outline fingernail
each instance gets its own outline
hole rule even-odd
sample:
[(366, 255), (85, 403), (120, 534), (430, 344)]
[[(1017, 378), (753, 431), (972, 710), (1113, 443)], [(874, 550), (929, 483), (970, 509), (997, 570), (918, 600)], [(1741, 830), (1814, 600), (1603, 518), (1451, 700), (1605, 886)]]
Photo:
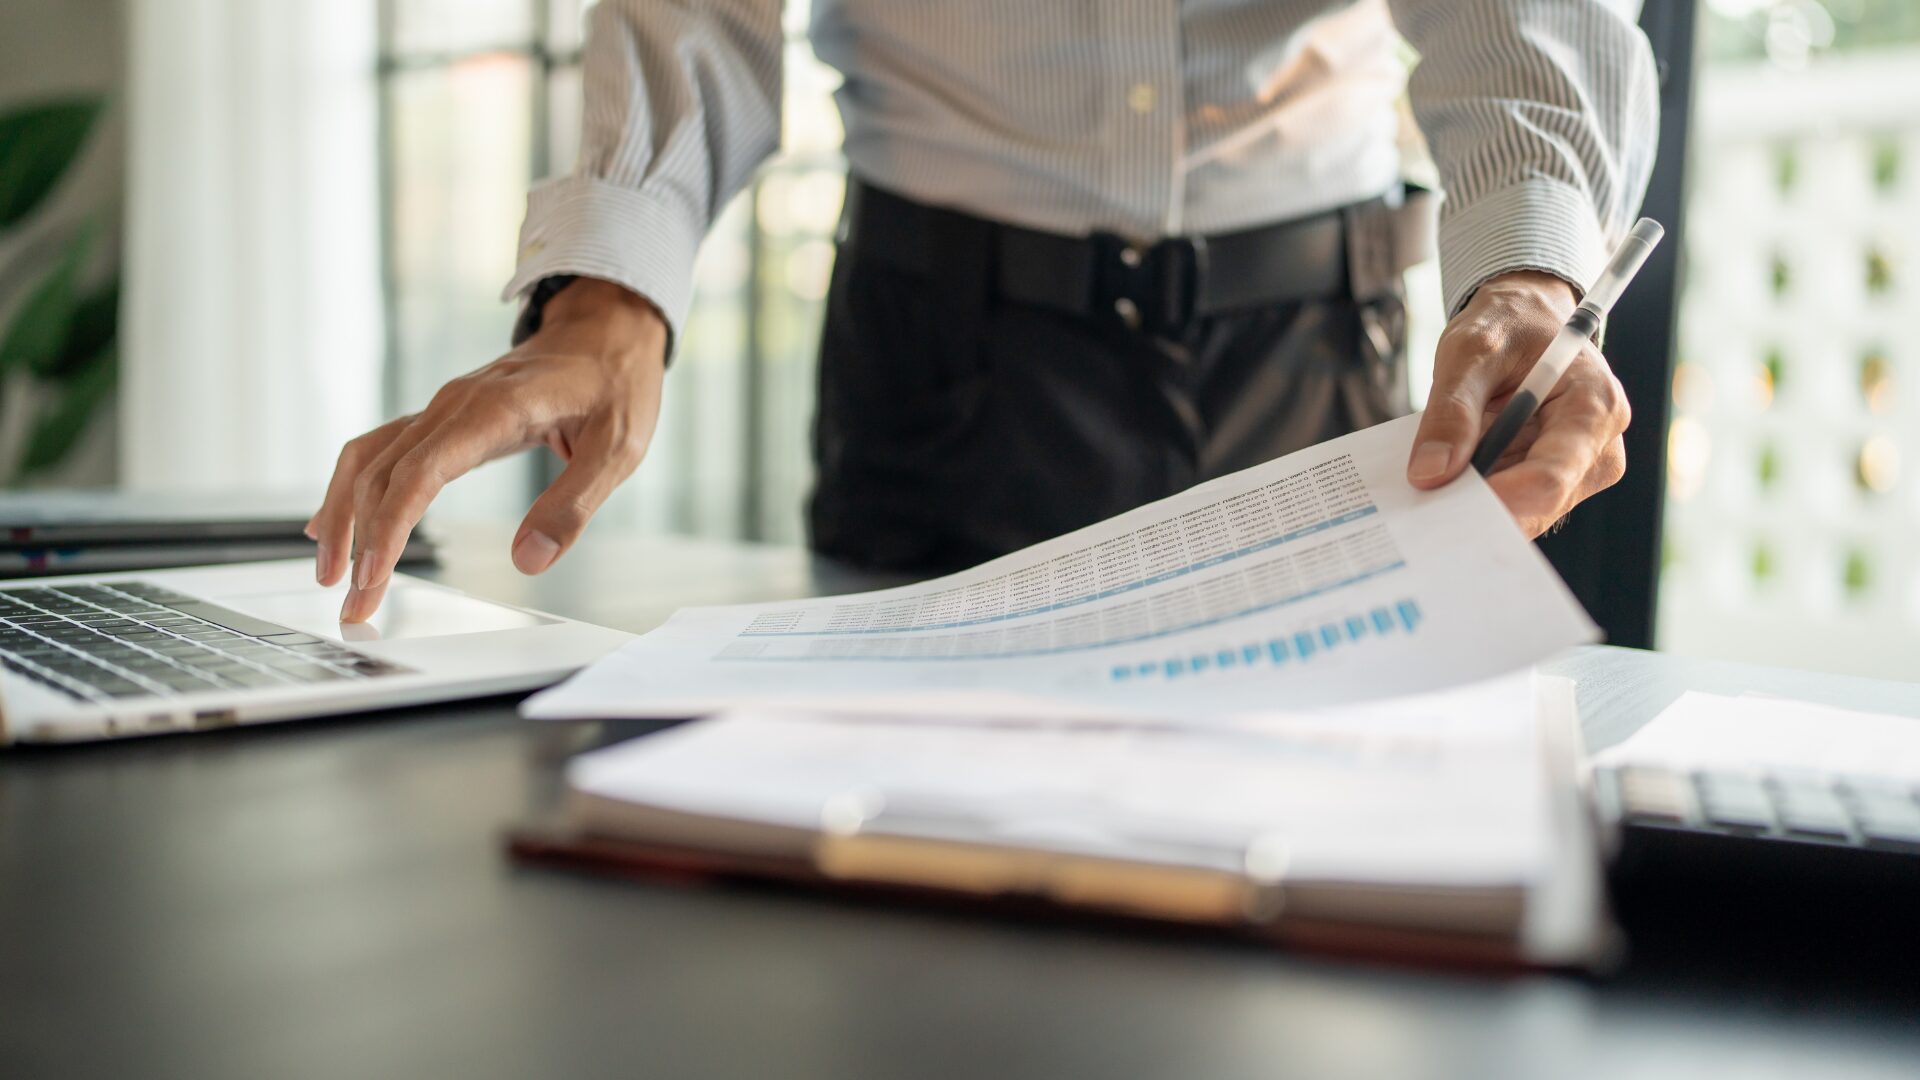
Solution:
[(366, 589), (371, 585), (375, 566), (375, 560), (369, 557), (367, 552), (363, 551), (360, 558), (355, 567), (354, 582), (356, 588), (362, 590)]
[(350, 587), (340, 611), (339, 621), (343, 623), (355, 621), (355, 610), (358, 598), (360, 594), (357, 588)]
[(558, 554), (559, 546), (555, 540), (540, 531), (530, 529), (515, 545), (512, 552), (513, 561), (520, 571), (529, 575), (539, 573), (548, 567)]
[(315, 559), (315, 574), (316, 582), (324, 585), (331, 565), (331, 548), (325, 544), (321, 544), (317, 547)]
[(1416, 482), (1430, 481), (1445, 475), (1450, 464), (1451, 448), (1448, 443), (1436, 439), (1419, 444), (1409, 466), (1409, 478)]

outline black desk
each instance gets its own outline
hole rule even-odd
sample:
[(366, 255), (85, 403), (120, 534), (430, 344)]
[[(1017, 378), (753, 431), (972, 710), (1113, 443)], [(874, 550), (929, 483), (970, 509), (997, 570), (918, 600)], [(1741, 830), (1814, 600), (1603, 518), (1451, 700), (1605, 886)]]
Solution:
[[(556, 765), (580, 730), (518, 724), (507, 700), (345, 719), (0, 756), (0, 1077), (560, 1077), (589, 1075), (759, 1077), (1261, 1077), (1420, 1078), (1913, 1076), (1920, 1073), (1920, 1010), (1909, 982), (1859, 984), (1842, 975), (1813, 984), (1774, 976), (1769, 956), (1642, 956), (1603, 981), (1545, 976), (1506, 980), (1343, 964), (1240, 947), (850, 906), (769, 892), (652, 888), (515, 868), (500, 856), (495, 831), (552, 790)], [(527, 582), (507, 568), (505, 533), (459, 531), (442, 577), (475, 591), (641, 631), (679, 604), (773, 598), (864, 585), (786, 550), (596, 537), (545, 578)], [(1600, 746), (1624, 736), (1686, 687), (1765, 690), (1920, 716), (1920, 687), (1593, 649), (1552, 665), (1577, 677), (1590, 741)]]

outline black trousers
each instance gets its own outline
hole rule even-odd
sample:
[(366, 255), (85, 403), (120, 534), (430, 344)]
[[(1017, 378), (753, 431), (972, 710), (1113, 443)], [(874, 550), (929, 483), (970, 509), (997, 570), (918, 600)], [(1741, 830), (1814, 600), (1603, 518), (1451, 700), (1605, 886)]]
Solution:
[(820, 352), (818, 408), (814, 436), (818, 482), (808, 511), (811, 545), (820, 553), (860, 567), (930, 574), (960, 569), (1091, 523), (1215, 477), (1407, 413), (1404, 298), (1397, 292), (1361, 303), (1346, 298), (1287, 303), (1195, 320), (1174, 338), (1159, 338), (1128, 328), (1114, 315), (1079, 316), (993, 299), (971, 302), (943, 283), (904, 272), (862, 244), (843, 244), (834, 269)]

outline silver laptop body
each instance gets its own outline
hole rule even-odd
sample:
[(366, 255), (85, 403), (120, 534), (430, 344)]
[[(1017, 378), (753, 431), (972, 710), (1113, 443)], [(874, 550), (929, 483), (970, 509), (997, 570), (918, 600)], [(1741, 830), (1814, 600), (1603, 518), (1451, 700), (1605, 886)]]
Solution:
[(405, 575), (396, 575), (379, 615), (367, 624), (344, 626), (336, 621), (343, 588), (324, 589), (314, 584), (310, 559), (239, 565), (16, 580), (0, 583), (0, 743), (77, 741), (267, 722), (521, 691), (550, 684), (612, 650), (629, 637), (624, 633), (479, 598)]

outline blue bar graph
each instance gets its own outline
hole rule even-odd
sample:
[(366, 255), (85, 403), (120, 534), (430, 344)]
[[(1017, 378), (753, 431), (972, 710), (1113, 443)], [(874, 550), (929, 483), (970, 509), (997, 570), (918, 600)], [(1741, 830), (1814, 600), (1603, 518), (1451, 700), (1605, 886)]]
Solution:
[(1302, 660), (1308, 660), (1318, 651), (1315, 641), (1311, 634), (1303, 632), (1294, 635), (1293, 639), (1296, 655)]
[(1337, 646), (1414, 633), (1423, 621), (1423, 612), (1415, 600), (1405, 598), (1388, 607), (1379, 607), (1287, 635), (1231, 647), (1222, 647), (1216, 651), (1115, 665), (1110, 674), (1114, 682), (1198, 675), (1216, 672), (1279, 666), (1292, 660), (1303, 662), (1334, 652)]
[(1420, 610), (1412, 600), (1402, 600), (1397, 605), (1397, 612), (1408, 633), (1414, 632), (1420, 618)]

